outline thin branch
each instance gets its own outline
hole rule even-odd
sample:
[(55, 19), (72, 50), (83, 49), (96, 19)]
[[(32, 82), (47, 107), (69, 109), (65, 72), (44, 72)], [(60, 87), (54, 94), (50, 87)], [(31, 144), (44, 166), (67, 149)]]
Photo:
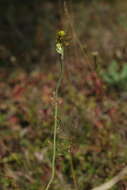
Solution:
[(108, 190), (109, 189), (117, 183), (127, 175), (127, 166), (120, 172), (118, 172), (120, 173), (107, 182), (103, 184), (98, 187), (93, 188), (92, 190)]

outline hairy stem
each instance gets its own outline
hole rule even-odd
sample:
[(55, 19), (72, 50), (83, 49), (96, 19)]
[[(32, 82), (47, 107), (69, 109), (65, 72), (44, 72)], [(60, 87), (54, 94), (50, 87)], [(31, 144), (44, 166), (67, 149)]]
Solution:
[(48, 184), (47, 185), (45, 189), (45, 190), (49, 190), (50, 187), (54, 179), (55, 175), (55, 169), (56, 153), (56, 147), (57, 149), (56, 142), (57, 135), (58, 119), (58, 96), (59, 88), (60, 88), (63, 77), (64, 69), (64, 57), (60, 55), (59, 59), (60, 65), (60, 73), (58, 81), (56, 86), (55, 93), (55, 100), (54, 115), (54, 127), (53, 134), (54, 132), (53, 139), (53, 150), (52, 165), (52, 170), (51, 177)]

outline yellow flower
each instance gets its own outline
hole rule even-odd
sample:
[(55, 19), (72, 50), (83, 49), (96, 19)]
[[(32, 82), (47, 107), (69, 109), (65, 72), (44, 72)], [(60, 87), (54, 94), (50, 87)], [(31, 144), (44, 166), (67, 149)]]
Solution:
[(64, 30), (61, 30), (57, 32), (57, 36), (60, 37), (64, 37), (66, 34)]

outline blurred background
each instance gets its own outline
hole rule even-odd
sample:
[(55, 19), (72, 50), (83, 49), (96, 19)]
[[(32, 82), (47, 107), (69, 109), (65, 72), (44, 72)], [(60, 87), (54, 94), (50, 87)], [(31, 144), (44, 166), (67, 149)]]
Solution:
[[(59, 108), (59, 124), (57, 138), (56, 174), (51, 190), (89, 190), (111, 178), (124, 168), (127, 163), (127, 152), (126, 148), (127, 138), (127, 107), (126, 103), (127, 99), (127, 0), (72, 0), (68, 1), (56, 0), (24, 0), (20, 1), (16, 0), (0, 0), (0, 108), (0, 190), (44, 190), (51, 174), (52, 143), (54, 118), (54, 91), (59, 75), (59, 60), (55, 49), (56, 37), (56, 32), (62, 29), (66, 32), (66, 40), (69, 45), (65, 49), (65, 71), (58, 99)], [(127, 187), (126, 177), (113, 187), (112, 190), (125, 190)]]
[[(0, 18), (1, 29), (0, 36), (0, 56), (1, 62), (7, 62), (7, 65), (19, 64), (26, 67), (30, 67), (33, 65), (45, 64), (50, 64), (55, 57), (56, 57), (54, 45), (55, 43), (55, 35), (56, 31), (62, 28), (69, 29), (72, 21), (73, 23), (73, 30), (75, 30), (77, 35), (80, 40), (83, 40), (83, 46), (88, 46), (89, 49), (95, 51), (99, 51), (102, 57), (106, 59), (111, 59), (115, 56), (119, 58), (123, 57), (123, 51), (127, 52), (126, 51), (126, 7), (126, 1), (124, 0), (122, 2), (118, 0), (85, 0), (77, 1), (79, 0), (74, 0), (67, 2), (69, 9), (69, 14), (72, 14), (69, 22), (63, 1), (40, 1), (42, 0), (23, 1), (11, 0), (13, 1), (4, 0), (0, 0)], [(4, 66), (4, 63), (0, 64)]]

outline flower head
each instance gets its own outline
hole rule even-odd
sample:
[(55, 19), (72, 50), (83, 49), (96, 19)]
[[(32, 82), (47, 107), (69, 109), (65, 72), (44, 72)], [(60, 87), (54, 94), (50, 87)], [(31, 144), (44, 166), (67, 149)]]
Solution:
[(64, 53), (65, 39), (66, 34), (64, 30), (61, 30), (57, 32), (56, 35), (56, 49), (57, 53), (61, 55), (62, 59), (64, 57)]

